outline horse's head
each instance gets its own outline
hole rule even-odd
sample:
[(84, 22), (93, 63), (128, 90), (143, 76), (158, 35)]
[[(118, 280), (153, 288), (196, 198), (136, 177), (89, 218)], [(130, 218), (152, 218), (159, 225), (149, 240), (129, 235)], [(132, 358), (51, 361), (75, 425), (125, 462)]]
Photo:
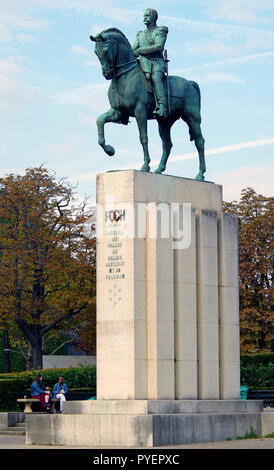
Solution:
[(95, 52), (101, 64), (103, 74), (105, 78), (109, 80), (113, 78), (114, 74), (116, 58), (118, 49), (117, 42), (112, 40), (112, 39), (102, 32), (103, 33), (97, 34), (95, 37), (90, 35), (90, 39), (96, 43), (95, 48)]
[(95, 48), (95, 53), (99, 59), (101, 64), (103, 76), (107, 79), (112, 79), (119, 68), (123, 64), (133, 59), (135, 59), (132, 50), (131, 46), (126, 37), (119, 29), (115, 28), (110, 28), (103, 31), (95, 36), (90, 36), (90, 39), (96, 43)]

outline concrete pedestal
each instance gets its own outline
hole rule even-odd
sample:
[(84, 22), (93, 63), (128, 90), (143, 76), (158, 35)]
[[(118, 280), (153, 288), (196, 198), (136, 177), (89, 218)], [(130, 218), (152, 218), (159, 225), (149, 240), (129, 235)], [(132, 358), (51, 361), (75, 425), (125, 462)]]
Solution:
[(219, 185), (195, 181), (177, 177), (143, 173), (135, 170), (104, 173), (97, 176), (98, 229), (97, 244), (97, 399), (168, 399), (240, 399), (240, 388), (237, 220), (232, 216), (222, 213), (222, 189)]

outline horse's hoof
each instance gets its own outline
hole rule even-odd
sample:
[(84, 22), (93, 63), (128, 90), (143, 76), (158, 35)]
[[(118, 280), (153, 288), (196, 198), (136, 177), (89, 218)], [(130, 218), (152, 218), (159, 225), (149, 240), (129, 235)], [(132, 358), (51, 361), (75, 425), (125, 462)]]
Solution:
[(204, 181), (205, 178), (204, 177), (203, 173), (198, 173), (195, 179), (198, 181)]
[(108, 145), (104, 148), (106, 149), (104, 149), (108, 156), (113, 156), (115, 154), (115, 150), (112, 146)]
[(148, 164), (144, 164), (141, 168), (140, 171), (145, 172), (149, 172), (150, 170), (150, 168)]
[(162, 174), (163, 171), (165, 171), (165, 168), (158, 167), (154, 172), (154, 173), (158, 174)]

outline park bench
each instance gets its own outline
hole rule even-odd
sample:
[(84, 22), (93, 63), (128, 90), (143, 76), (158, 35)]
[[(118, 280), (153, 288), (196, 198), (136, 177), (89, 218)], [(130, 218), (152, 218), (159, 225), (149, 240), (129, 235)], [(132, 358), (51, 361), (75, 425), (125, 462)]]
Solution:
[(254, 400), (263, 400), (264, 402), (264, 407), (269, 406), (274, 406), (274, 390), (248, 390), (247, 393), (247, 399)]
[[(74, 390), (68, 393), (65, 399), (69, 401), (74, 400), (85, 400), (91, 398), (91, 397), (96, 395), (96, 390), (94, 389), (90, 391), (80, 391)], [(39, 399), (29, 398), (18, 398), (17, 402), (24, 405), (24, 412), (28, 413), (33, 411), (32, 406), (33, 405), (37, 406), (37, 409), (41, 410), (41, 403)], [(51, 400), (51, 406), (50, 411), (53, 413), (57, 413), (55, 412), (60, 410), (59, 403), (59, 399), (53, 398)]]
[[(41, 403), (39, 399), (29, 398), (20, 398), (22, 399), (17, 399), (17, 402), (23, 404), (24, 404), (24, 412), (27, 413), (32, 412), (32, 406), (33, 404), (38, 405), (40, 404), (40, 409), (41, 407)], [(56, 413), (56, 403), (60, 403), (58, 399), (51, 399), (50, 406), (50, 410), (52, 413)]]

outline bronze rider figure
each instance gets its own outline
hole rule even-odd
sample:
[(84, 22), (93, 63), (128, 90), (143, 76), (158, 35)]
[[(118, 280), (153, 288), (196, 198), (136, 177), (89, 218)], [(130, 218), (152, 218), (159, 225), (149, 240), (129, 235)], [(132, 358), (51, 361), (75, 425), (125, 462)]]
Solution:
[(166, 66), (163, 55), (164, 48), (168, 32), (168, 28), (164, 26), (157, 26), (158, 12), (153, 9), (147, 9), (144, 13), (144, 22), (147, 30), (138, 32), (135, 43), (133, 44), (132, 49), (135, 56), (139, 58), (140, 65), (147, 79), (152, 79), (153, 89), (155, 94), (156, 106), (154, 113), (155, 117), (167, 118), (167, 98), (164, 85)]

